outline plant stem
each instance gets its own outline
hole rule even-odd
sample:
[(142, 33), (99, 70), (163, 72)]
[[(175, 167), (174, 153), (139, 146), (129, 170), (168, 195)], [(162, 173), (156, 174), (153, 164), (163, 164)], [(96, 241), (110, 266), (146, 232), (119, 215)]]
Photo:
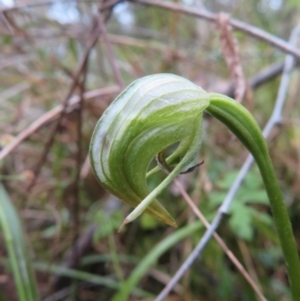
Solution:
[(257, 123), (250, 113), (241, 105), (235, 101), (223, 95), (211, 93), (210, 98), (211, 101), (209, 107), (207, 108), (208, 112), (225, 124), (239, 139), (244, 144), (254, 157), (260, 170), (265, 186), (270, 202), (271, 209), (273, 214), (274, 220), (287, 268), (287, 271), (290, 283), (292, 295), (294, 301), (300, 301), (300, 263), (296, 243), (286, 207), (269, 154), (266, 142)]
[(287, 268), (287, 271), (290, 283), (292, 295), (294, 301), (300, 301), (300, 265), (299, 256), (297, 251), (297, 247), (286, 206), (281, 192), (271, 160), (269, 154), (264, 160), (260, 160), (263, 158), (255, 158), (260, 170), (270, 201), (270, 203), (276, 227)]

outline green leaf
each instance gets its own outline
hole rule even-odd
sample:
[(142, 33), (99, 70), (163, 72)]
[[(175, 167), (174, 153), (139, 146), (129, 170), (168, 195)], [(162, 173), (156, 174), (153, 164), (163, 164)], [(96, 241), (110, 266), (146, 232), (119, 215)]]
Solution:
[[(50, 266), (48, 262), (46, 263), (39, 262), (34, 264), (36, 270), (49, 273), (49, 272), (55, 275), (59, 275), (73, 279), (76, 279), (88, 283), (92, 283), (101, 286), (107, 287), (112, 289), (119, 290), (121, 286), (121, 284), (115, 280), (107, 276), (101, 276), (85, 272), (64, 267), (51, 264)], [(153, 296), (149, 293), (137, 288), (132, 288), (132, 294), (144, 298)]]
[(224, 178), (219, 180), (215, 183), (216, 186), (222, 189), (222, 188), (225, 189), (231, 188), (230, 187), (235, 179), (239, 171), (237, 170), (233, 170), (235, 171), (228, 172)]
[(252, 221), (252, 214), (250, 210), (245, 206), (243, 204), (235, 203), (231, 208), (230, 213), (232, 213), (232, 215), (229, 221), (229, 224), (234, 233), (239, 237), (248, 241), (250, 241), (253, 237), (253, 228), (251, 223)]
[(69, 38), (68, 41), (68, 46), (71, 53), (75, 60), (78, 60), (78, 51), (76, 43), (76, 40), (73, 38)]
[(260, 204), (269, 205), (269, 202), (267, 194), (264, 190), (260, 190), (254, 191), (251, 189), (246, 189), (248, 188), (244, 189), (243, 190), (242, 196), (236, 198), (239, 199), (245, 203), (252, 204)]
[(13, 40), (13, 37), (10, 35), (3, 35), (2, 38), (4, 45), (11, 45)]
[(272, 225), (272, 218), (268, 214), (261, 212), (259, 212), (256, 210), (257, 211), (253, 211), (253, 218), (254, 218), (262, 222), (267, 225)]
[(95, 213), (94, 220), (98, 225), (94, 233), (94, 238), (93, 236), (94, 241), (99, 241), (105, 237), (109, 235), (118, 229), (120, 224), (122, 221), (122, 216), (120, 211), (115, 211), (110, 214), (104, 211), (100, 210), (99, 210)]
[(3, 185), (0, 182), (0, 224), (3, 232), (6, 249), (7, 247), (11, 267), (16, 285), (18, 295), (20, 301), (35, 301), (39, 300), (37, 290), (36, 283), (30, 261), (27, 254), (27, 248), (22, 230), (21, 222), (15, 209)]
[(203, 227), (203, 226), (199, 221), (190, 225), (184, 227), (176, 231), (172, 234), (167, 237), (163, 240), (150, 251), (139, 263), (135, 268), (127, 279), (122, 285), (121, 289), (113, 296), (112, 301), (125, 301), (129, 300), (129, 297), (133, 289), (136, 288), (138, 283), (150, 267), (157, 261), (159, 257), (178, 242), (186, 237), (191, 235)]
[(258, 172), (257, 167), (249, 172), (248, 173), (244, 180), (245, 186), (254, 190), (258, 188), (263, 188), (263, 182), (261, 177)]

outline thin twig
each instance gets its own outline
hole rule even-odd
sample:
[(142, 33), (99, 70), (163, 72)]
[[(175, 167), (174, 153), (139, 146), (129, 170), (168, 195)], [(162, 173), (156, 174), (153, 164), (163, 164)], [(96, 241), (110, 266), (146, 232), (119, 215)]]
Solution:
[[(73, 256), (77, 257), (79, 251), (76, 246), (76, 242), (79, 236), (80, 222), (79, 214), (80, 208), (80, 174), (82, 155), (82, 117), (84, 105), (84, 100), (83, 96), (85, 89), (85, 84), (87, 73), (88, 68), (87, 67), (87, 60), (82, 70), (82, 79), (79, 85), (80, 94), (79, 97), (80, 98), (77, 113), (77, 125), (76, 129), (77, 133), (77, 143), (76, 166), (76, 172), (74, 182), (73, 196), (70, 211), (72, 212), (73, 226), (73, 232), (72, 243), (74, 247), (74, 251), (75, 255)], [(77, 290), (77, 286), (75, 284), (75, 290)]]
[[(24, 8), (29, 8), (38, 6), (42, 6), (51, 4), (57, 1), (55, 0), (43, 0), (39, 1), (33, 0), (35, 1), (23, 1), (23, 3), (19, 3), (12, 6), (11, 7), (3, 8), (0, 9), (0, 12), (5, 12), (12, 11)], [(82, 3), (91, 2), (96, 2), (96, 0), (64, 0), (64, 2), (84, 2)]]
[(28, 39), (29, 38), (25, 31), (24, 30), (19, 28), (13, 18), (4, 12), (1, 11), (0, 14), (1, 15), (3, 16), (6, 25), (9, 26), (10, 31), (12, 34), (13, 35), (17, 35), (15, 34), (21, 35), (26, 38)]
[(259, 280), (254, 264), (253, 260), (250, 253), (249, 249), (248, 249), (245, 241), (241, 239), (238, 239), (237, 244), (238, 242), (239, 249), (243, 258), (248, 271), (252, 278), (257, 284), (260, 290), (261, 290), (261, 286), (260, 285)]
[(164, 52), (167, 54), (171, 53), (175, 56), (181, 59), (184, 59), (188, 57), (187, 53), (183, 50), (179, 49), (174, 49), (167, 45), (165, 45), (161, 43), (153, 41), (149, 41), (145, 39), (136, 38), (128, 36), (124, 36), (113, 34), (107, 34), (107, 37), (110, 43), (130, 46), (142, 48), (147, 49), (155, 50), (159, 51)]
[[(231, 261), (253, 289), (261, 301), (265, 301), (267, 300), (263, 295), (259, 287), (251, 277), (239, 261), (227, 246), (220, 236), (216, 233), (214, 233), (213, 236), (222, 249)], [(200, 211), (186, 192), (184, 188), (178, 180), (174, 178), (174, 182), (180, 192), (182, 196), (191, 208), (207, 229), (211, 226), (203, 214)], [(183, 265), (172, 278), (171, 280), (162, 291), (156, 298), (155, 301), (163, 301), (167, 296), (170, 291), (173, 287), (183, 275), (181, 270), (183, 267)], [(184, 268), (184, 273), (188, 270)]]
[(239, 103), (243, 100), (246, 90), (246, 81), (243, 70), (240, 58), (238, 44), (232, 33), (232, 28), (229, 23), (229, 16), (223, 12), (218, 15), (218, 22), (220, 34), (221, 49), (232, 78), (235, 84), (235, 98)]
[(42, 167), (47, 158), (50, 149), (54, 141), (55, 136), (66, 113), (66, 109), (68, 105), (69, 100), (75, 89), (81, 77), (82, 72), (87, 61), (91, 50), (93, 48), (97, 41), (100, 33), (97, 25), (93, 24), (92, 27), (89, 39), (82, 58), (76, 72), (70, 88), (63, 102), (63, 109), (53, 130), (50, 135), (50, 136), (45, 145), (44, 150), (34, 170), (35, 176), (31, 182), (28, 186), (27, 190), (30, 192), (36, 181), (38, 177)]
[(89, 155), (87, 155), (81, 169), (80, 173), (80, 177), (81, 179), (85, 179), (87, 176), (89, 172), (91, 167), (89, 157)]
[[(63, 109), (63, 105), (59, 105), (48, 111), (36, 120), (26, 128), (18, 134), (12, 142), (4, 147), (0, 153), (0, 160), (2, 160), (8, 155), (21, 143), (29, 137), (38, 130), (49, 123), (57, 118), (61, 113)], [(112, 95), (120, 92), (120, 87), (116, 86), (107, 87), (98, 89), (86, 92), (83, 94), (84, 100), (86, 100), (101, 96)], [(76, 94), (75, 96), (71, 97), (68, 105), (66, 111), (67, 114), (72, 112), (78, 104), (80, 99)]]
[[(162, 284), (166, 285), (169, 281), (171, 277), (167, 274), (159, 270), (153, 269), (154, 268), (150, 269), (147, 272), (148, 275), (154, 278), (154, 279)], [(184, 289), (182, 285), (178, 284), (177, 283), (173, 290), (178, 294), (182, 294), (184, 291)]]
[[(248, 80), (248, 85), (253, 89), (260, 87), (263, 84), (271, 80), (283, 72), (284, 65), (284, 61), (282, 62), (275, 63), (264, 68)], [(223, 91), (215, 91), (219, 93), (225, 94), (230, 97), (234, 97), (234, 93), (235, 89), (234, 83), (233, 82), (228, 88)], [(295, 67), (296, 63), (296, 61), (294, 65)]]
[(4, 59), (0, 61), (0, 70), (11, 66), (16, 65), (27, 62), (35, 58), (34, 54), (19, 54), (17, 55), (12, 56), (14, 57), (8, 58), (6, 57), (4, 61)]
[(15, 96), (25, 91), (30, 88), (30, 84), (24, 81), (22, 82), (21, 82), (8, 88), (0, 93), (0, 98), (2, 103), (10, 98)]
[[(72, 269), (76, 268), (78, 266), (78, 262), (85, 256), (91, 252), (93, 245), (93, 237), (95, 232), (99, 226), (97, 223), (92, 223), (81, 235), (77, 240), (76, 244), (71, 247), (68, 251), (64, 261), (61, 265), (62, 267)], [(111, 197), (104, 205), (103, 211), (109, 216), (114, 212), (119, 209), (121, 205), (120, 201), (116, 197)], [(66, 277), (62, 275), (57, 275), (52, 282), (52, 286), (53, 290), (58, 290), (56, 289), (61, 288), (65, 285)], [(77, 249), (77, 251), (74, 250)]]
[(98, 25), (102, 35), (103, 40), (106, 46), (108, 57), (109, 61), (113, 71), (115, 79), (118, 85), (123, 89), (124, 89), (124, 83), (122, 79), (120, 71), (116, 62), (116, 59), (110, 42), (107, 35), (105, 24), (103, 20), (101, 15), (100, 8), (99, 9), (97, 16)]
[[(181, 278), (185, 272), (201, 254), (207, 244), (211, 238), (213, 236), (223, 217), (227, 214), (234, 197), (253, 162), (253, 158), (249, 154), (237, 177), (231, 187), (222, 205), (219, 209), (217, 214), (210, 226), (205, 233), (196, 247), (177, 272), (168, 285), (163, 291), (165, 297), (170, 292), (172, 288)], [(281, 81), (278, 93), (273, 112), (263, 131), (264, 137), (268, 137), (273, 127), (281, 123), (283, 106), (285, 102), (291, 72), (293, 68), (295, 58), (289, 54), (285, 60), (285, 64)], [(300, 34), (300, 26), (297, 26), (292, 32), (290, 39), (290, 44), (296, 45), (297, 39)], [(158, 297), (155, 301), (162, 301)]]
[(117, 4), (121, 2), (123, 2), (126, 0), (109, 0), (105, 1), (104, 3), (102, 3), (101, 7), (101, 11), (108, 9), (110, 9), (116, 5)]
[[(287, 53), (292, 54), (297, 58), (300, 59), (300, 50), (296, 47), (285, 41), (263, 30), (256, 27), (232, 18), (231, 17), (230, 22), (231, 26), (236, 29), (244, 32), (256, 38), (266, 42)], [(217, 14), (208, 11), (208, 10), (185, 6), (171, 2), (167, 1), (153, 0), (130, 0), (133, 2), (147, 5), (156, 6), (166, 9), (180, 12), (201, 18), (202, 18), (215, 23), (217, 22)]]
[(10, 33), (12, 35), (14, 35), (14, 30), (9, 21), (9, 20), (5, 14), (5, 12), (1, 11), (0, 12), (0, 18), (3, 22), (7, 29)]
[[(98, 225), (96, 223), (92, 223), (77, 239), (76, 243), (71, 246), (66, 255), (64, 261), (61, 265), (61, 267), (74, 269), (78, 267), (78, 265), (83, 257), (91, 251), (93, 242), (93, 236)], [(66, 277), (61, 275), (57, 275), (52, 279), (51, 284), (52, 290), (55, 291), (65, 286), (67, 281)]]
[[(43, 0), (39, 1), (33, 0), (35, 1), (28, 1), (21, 3), (16, 4), (10, 7), (2, 8), (0, 8), (0, 12), (4, 13), (19, 10), (25, 8), (29, 8), (48, 5), (53, 3), (57, 1), (55, 0)], [(120, 2), (125, 1), (123, 0), (109, 0), (104, 3), (103, 3), (101, 7), (101, 11), (103, 11), (107, 9), (111, 9), (114, 6)], [(64, 0), (64, 2), (73, 2), (82, 3), (97, 2), (100, 0)]]

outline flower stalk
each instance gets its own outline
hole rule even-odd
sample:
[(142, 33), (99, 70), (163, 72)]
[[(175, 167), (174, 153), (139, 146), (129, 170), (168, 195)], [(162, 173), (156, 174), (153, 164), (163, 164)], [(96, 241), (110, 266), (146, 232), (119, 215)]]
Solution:
[(209, 96), (210, 100), (210, 104), (207, 109), (209, 113), (218, 119), (228, 127), (239, 139), (251, 153), (255, 160), (259, 168), (270, 201), (270, 205), (283, 254), (286, 264), (293, 300), (300, 300), (300, 262), (296, 243), (286, 207), (269, 154), (266, 142), (257, 123), (251, 114), (241, 105), (232, 99), (221, 94), (211, 93)]

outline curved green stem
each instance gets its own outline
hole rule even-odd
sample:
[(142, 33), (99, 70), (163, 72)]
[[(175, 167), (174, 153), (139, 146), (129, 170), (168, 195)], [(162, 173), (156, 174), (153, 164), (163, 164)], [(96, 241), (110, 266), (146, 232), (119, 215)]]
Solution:
[(278, 183), (265, 140), (257, 123), (250, 113), (241, 105), (237, 102), (223, 95), (212, 93), (209, 94), (210, 100), (210, 104), (207, 109), (209, 113), (218, 119), (228, 127), (233, 132), (252, 154), (260, 170), (270, 202), (270, 204), (284, 257), (286, 263), (288, 276), (289, 278), (293, 300), (300, 301), (300, 263), (297, 248), (288, 214), (280, 188)]

